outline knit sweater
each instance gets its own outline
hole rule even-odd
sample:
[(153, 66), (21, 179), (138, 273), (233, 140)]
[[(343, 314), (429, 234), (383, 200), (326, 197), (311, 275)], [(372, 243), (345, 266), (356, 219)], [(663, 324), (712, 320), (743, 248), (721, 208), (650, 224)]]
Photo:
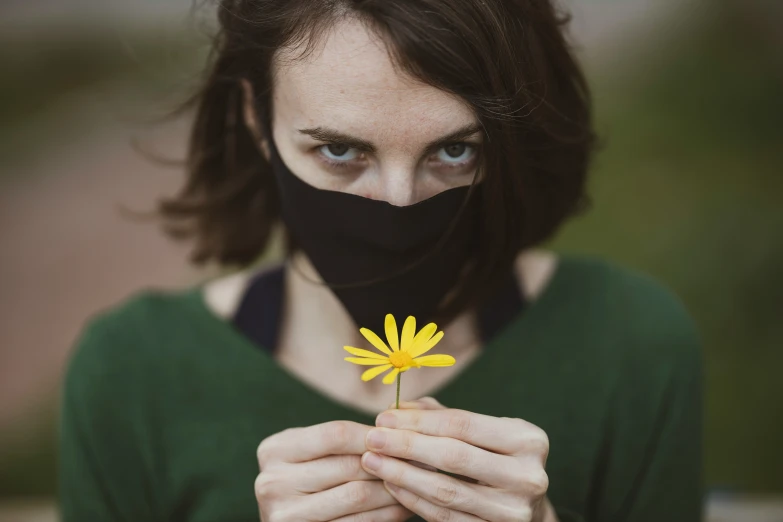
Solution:
[[(287, 428), (341, 419), (374, 425), (374, 417), (323, 395), (284, 369), (275, 359), (205, 307), (201, 286), (181, 291), (145, 291), (89, 320), (71, 358), (64, 385), (61, 430), (60, 492), (63, 522), (246, 522), (260, 518), (253, 488), (258, 469), (255, 453), (260, 440)], [(602, 261), (564, 256), (543, 293), (503, 330), (487, 342), (478, 358), (432, 396), (447, 406), (499, 417), (523, 418), (547, 431), (551, 448), (546, 468), (550, 483), (548, 495), (561, 521), (612, 522), (697, 521), (701, 513), (702, 364), (698, 337), (684, 308), (672, 294), (645, 276)], [(334, 347), (336, 357), (343, 357), (342, 347)]]

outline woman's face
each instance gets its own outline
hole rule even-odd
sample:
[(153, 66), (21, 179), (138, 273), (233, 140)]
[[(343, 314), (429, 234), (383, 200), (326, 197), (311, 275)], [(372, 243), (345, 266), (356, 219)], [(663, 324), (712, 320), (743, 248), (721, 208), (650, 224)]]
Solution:
[(345, 192), (404, 206), (419, 202), (447, 189), (472, 183), (476, 167), (481, 138), (478, 120), (468, 105), (457, 97), (397, 72), (391, 62), (383, 43), (360, 22), (355, 20), (342, 22), (334, 27), (320, 49), (301, 60), (285, 61), (298, 50), (281, 51), (277, 57), (273, 95), (273, 132), (275, 143), (284, 162), (304, 181), (318, 188)]

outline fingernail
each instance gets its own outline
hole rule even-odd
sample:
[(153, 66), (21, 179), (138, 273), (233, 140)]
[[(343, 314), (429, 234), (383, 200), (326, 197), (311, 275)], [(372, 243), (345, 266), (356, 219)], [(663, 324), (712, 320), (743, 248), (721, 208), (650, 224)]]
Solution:
[[(399, 403), (400, 409), (412, 409), (416, 408), (420, 405), (418, 401), (402, 401)], [(393, 410), (397, 410), (397, 402), (392, 402), (386, 409)]]
[(385, 484), (386, 488), (390, 490), (391, 492), (396, 493), (398, 492), (400, 488), (397, 486), (388, 482), (385, 482)]
[(373, 448), (377, 449), (381, 449), (385, 446), (387, 438), (386, 434), (381, 430), (373, 429), (368, 432), (367, 438), (367, 446)]
[(370, 452), (366, 452), (364, 459), (364, 463), (365, 467), (371, 470), (375, 471), (379, 469), (381, 465), (381, 458), (377, 454)]
[(397, 427), (397, 417), (392, 413), (386, 412), (379, 415), (376, 420), (376, 424), (378, 427), (393, 428)]

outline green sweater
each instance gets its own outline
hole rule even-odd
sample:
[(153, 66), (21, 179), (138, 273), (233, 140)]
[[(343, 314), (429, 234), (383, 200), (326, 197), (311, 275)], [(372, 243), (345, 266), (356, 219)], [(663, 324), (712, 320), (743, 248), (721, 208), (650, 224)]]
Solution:
[[(63, 395), (60, 476), (61, 504), (64, 522), (197, 522), (233, 522), (259, 520), (253, 483), (258, 471), (255, 452), (260, 440), (283, 429), (341, 419), (374, 425), (374, 418), (325, 397), (284, 370), (271, 356), (205, 308), (200, 287), (178, 293), (145, 292), (90, 321), (69, 364)], [(562, 521), (697, 521), (701, 513), (701, 357), (697, 335), (685, 310), (673, 295), (646, 277), (600, 261), (564, 257), (543, 295), (492, 341), (469, 367), (433, 396), (445, 405), (490, 415), (522, 418), (546, 430), (552, 447), (546, 468), (550, 478), (549, 497)], [(342, 347), (334, 347), (336, 357), (343, 358)]]

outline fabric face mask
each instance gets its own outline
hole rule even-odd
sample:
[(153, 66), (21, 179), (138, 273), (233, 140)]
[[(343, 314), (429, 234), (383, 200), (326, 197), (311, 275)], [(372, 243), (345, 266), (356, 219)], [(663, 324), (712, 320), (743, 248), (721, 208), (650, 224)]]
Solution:
[(385, 315), (392, 313), (399, 323), (412, 314), (421, 325), (436, 318), (437, 310), (447, 293), (453, 289), (465, 264), (471, 257), (474, 248), (478, 214), (478, 186), (471, 195), (469, 186), (447, 190), (421, 202), (409, 206), (399, 207), (386, 202), (335, 191), (318, 189), (301, 180), (283, 162), (270, 139), (270, 158), (279, 188), (283, 219), (297, 247), (302, 249), (324, 281), (336, 295), (358, 327), (365, 327), (377, 332), (382, 332)]

